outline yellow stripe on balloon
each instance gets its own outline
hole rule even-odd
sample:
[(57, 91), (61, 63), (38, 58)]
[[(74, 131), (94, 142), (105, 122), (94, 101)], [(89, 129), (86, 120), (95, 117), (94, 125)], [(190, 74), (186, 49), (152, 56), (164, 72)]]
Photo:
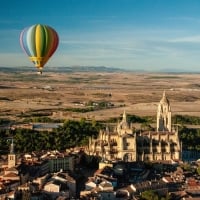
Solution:
[(42, 49), (43, 43), (42, 39), (41, 30), (42, 29), (41, 25), (37, 25), (35, 35), (35, 39), (36, 49), (36, 53), (37, 57), (42, 57)]

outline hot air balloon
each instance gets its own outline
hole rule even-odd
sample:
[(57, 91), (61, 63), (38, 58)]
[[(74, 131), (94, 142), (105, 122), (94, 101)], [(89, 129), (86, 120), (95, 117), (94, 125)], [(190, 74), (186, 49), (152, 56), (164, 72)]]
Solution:
[(52, 28), (49, 26), (40, 24), (36, 24), (26, 28), (21, 32), (20, 37), (20, 44), (22, 48), (27, 55), (37, 68), (39, 73), (42, 74), (42, 71), (44, 66), (52, 55), (53, 55), (57, 48), (58, 47), (59, 39), (57, 32)]

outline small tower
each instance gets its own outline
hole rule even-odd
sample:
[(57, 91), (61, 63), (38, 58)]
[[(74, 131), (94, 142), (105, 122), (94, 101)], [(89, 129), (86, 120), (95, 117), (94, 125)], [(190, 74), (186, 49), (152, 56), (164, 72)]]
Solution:
[(157, 115), (157, 131), (166, 131), (171, 132), (171, 109), (169, 101), (166, 96), (164, 90), (163, 95), (163, 96), (158, 106)]
[(15, 167), (16, 163), (16, 156), (14, 152), (14, 142), (12, 137), (12, 141), (10, 147), (10, 153), (8, 155), (8, 168), (10, 168)]
[(129, 124), (127, 120), (127, 116), (125, 110), (124, 111), (123, 116), (121, 122), (118, 123), (117, 127), (117, 131), (119, 135), (122, 135), (128, 133), (132, 133), (132, 129), (131, 131)]

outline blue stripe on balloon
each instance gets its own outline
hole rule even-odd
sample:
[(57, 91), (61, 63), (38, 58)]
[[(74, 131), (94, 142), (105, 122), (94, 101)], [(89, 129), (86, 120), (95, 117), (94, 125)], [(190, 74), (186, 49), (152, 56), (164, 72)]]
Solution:
[(25, 28), (21, 34), (21, 44), (24, 50), (28, 56), (32, 56), (31, 55), (26, 42), (26, 35), (28, 28), (26, 28), (26, 30)]
[(27, 30), (26, 35), (26, 42), (25, 42), (27, 45), (27, 47), (30, 53), (30, 56), (37, 56), (36, 53), (35, 37), (35, 32), (36, 26), (34, 26), (36, 25), (32, 26)]

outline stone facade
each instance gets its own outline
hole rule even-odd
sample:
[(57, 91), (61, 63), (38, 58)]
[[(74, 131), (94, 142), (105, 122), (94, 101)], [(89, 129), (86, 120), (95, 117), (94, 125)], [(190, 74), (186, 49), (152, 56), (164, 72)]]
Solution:
[(103, 160), (114, 161), (114, 160), (133, 161), (164, 161), (181, 160), (181, 147), (177, 130), (172, 129), (171, 118), (171, 109), (169, 101), (166, 96), (164, 92), (161, 100), (158, 105), (157, 116), (157, 124), (156, 131), (142, 131), (138, 134), (134, 133), (132, 125), (128, 123), (127, 118), (125, 110), (123, 116), (122, 121), (117, 124), (113, 131), (110, 131), (108, 127), (106, 130), (101, 130), (97, 139), (90, 139), (88, 151), (89, 155), (97, 155), (101, 156)]

